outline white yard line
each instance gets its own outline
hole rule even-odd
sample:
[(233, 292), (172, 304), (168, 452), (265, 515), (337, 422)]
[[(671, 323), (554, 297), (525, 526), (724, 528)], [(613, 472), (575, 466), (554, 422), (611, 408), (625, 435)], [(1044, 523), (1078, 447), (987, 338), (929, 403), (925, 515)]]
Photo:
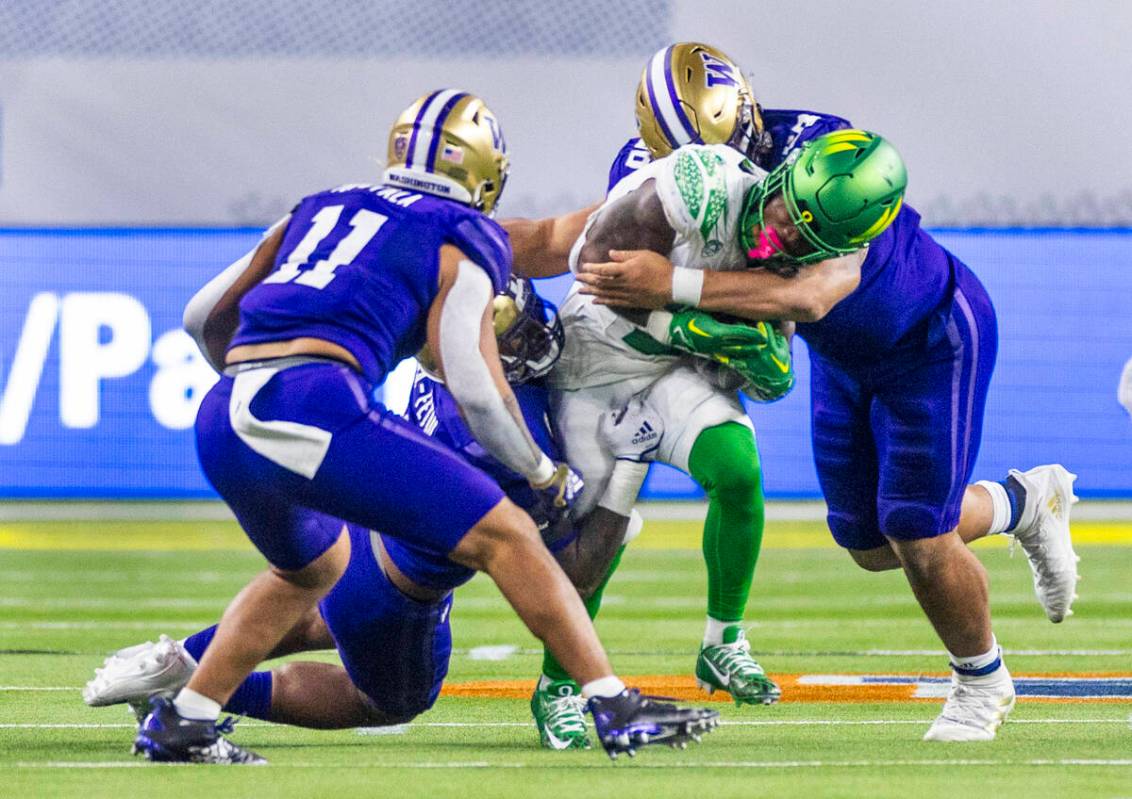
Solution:
[[(146, 631), (187, 630), (196, 631), (212, 625), (215, 621), (167, 621), (149, 622), (95, 621), (63, 622), (0, 622), (0, 630), (133, 630)], [(818, 650), (772, 650), (752, 648), (753, 655), (765, 657), (942, 657), (947, 654), (944, 650), (924, 649)], [(469, 648), (453, 648), (453, 656), (467, 656), (474, 660), (502, 660), (512, 656), (541, 656), (544, 650), (510, 644), (490, 644)], [(1104, 657), (1132, 657), (1132, 649), (1113, 648), (1104, 649), (1003, 649), (1004, 654), (1010, 656)], [(608, 649), (608, 654), (615, 656), (639, 656), (662, 657), (687, 654), (687, 650)], [(69, 656), (95, 657), (102, 653), (77, 652)]]
[[(750, 720), (722, 721), (720, 725), (731, 727), (815, 726), (876, 726), (899, 725), (923, 725), (930, 722), (930, 718), (915, 719), (842, 720), (834, 719)], [(57, 729), (80, 730), (119, 729), (137, 729), (137, 723), (122, 722), (118, 723), (0, 723), (0, 729), (39, 730)], [(399, 730), (410, 730), (416, 728), (530, 728), (531, 722), (417, 722), (396, 726)], [(1017, 724), (1052, 725), (1067, 724), (1073, 725), (1098, 724), (1126, 725), (1129, 721), (1125, 718), (1069, 719), (1053, 718), (1049, 719), (1012, 719), (1008, 722), (1011, 727)], [(240, 729), (253, 728), (283, 728), (282, 726), (264, 722), (244, 720), (239, 723)], [(357, 728), (368, 730), (373, 728)]]
[[(969, 759), (926, 759), (884, 760), (707, 761), (675, 762), (663, 760), (637, 761), (622, 767), (631, 768), (687, 769), (721, 768), (762, 769), (879, 768), (905, 767), (1008, 766), (1103, 767), (1132, 767), (1132, 759), (1031, 759), (1027, 760)], [(592, 769), (592, 764), (554, 764), (541, 761), (528, 763), (476, 761), (362, 762), (338, 765), (321, 762), (270, 763), (269, 768), (326, 770), (335, 768), (366, 769), (513, 769), (517, 770), (530, 769)], [(196, 764), (153, 764), (142, 761), (98, 761), (94, 762), (72, 761), (21, 761), (3, 767), (31, 769), (100, 769), (165, 767), (170, 768), (186, 767), (201, 768)]]

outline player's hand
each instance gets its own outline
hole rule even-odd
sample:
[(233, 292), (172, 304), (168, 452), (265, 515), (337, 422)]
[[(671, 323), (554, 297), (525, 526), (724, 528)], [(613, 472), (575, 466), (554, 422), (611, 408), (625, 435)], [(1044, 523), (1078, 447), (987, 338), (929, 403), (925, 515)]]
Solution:
[(545, 483), (530, 483), (538, 501), (538, 505), (531, 514), (540, 528), (553, 526), (566, 515), (584, 489), (584, 482), (581, 475), (572, 469), (565, 463), (558, 463), (552, 476)]
[(750, 324), (745, 322), (729, 323), (721, 321), (710, 313), (692, 308), (673, 313), (668, 332), (670, 345), (686, 352), (719, 360), (724, 363), (729, 359), (753, 357), (768, 345), (770, 327), (765, 323)]
[(723, 357), (713, 359), (736, 372), (745, 382), (742, 391), (753, 400), (764, 402), (773, 402), (786, 396), (794, 387), (795, 381), (789, 338), (772, 324), (759, 323), (759, 327), (765, 329), (768, 344), (751, 356), (731, 359)]
[(583, 263), (576, 277), (582, 284), (581, 293), (593, 295), (597, 304), (619, 307), (650, 309), (660, 309), (672, 302), (672, 264), (666, 257), (650, 250), (610, 250), (610, 261), (602, 263)]

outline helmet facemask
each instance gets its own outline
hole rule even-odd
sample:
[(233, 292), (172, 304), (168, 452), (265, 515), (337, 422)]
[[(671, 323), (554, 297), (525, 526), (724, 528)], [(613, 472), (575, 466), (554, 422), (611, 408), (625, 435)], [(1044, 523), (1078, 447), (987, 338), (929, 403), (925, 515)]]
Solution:
[(547, 375), (562, 353), (564, 342), (564, 331), (555, 306), (539, 297), (528, 280), (512, 276), (507, 291), (496, 296), (493, 302), (493, 320), (500, 357), (508, 383), (519, 385)]
[(816, 138), (771, 172), (761, 184), (750, 191), (744, 203), (741, 219), (741, 241), (748, 254), (765, 257), (766, 247), (755, 247), (751, 231), (754, 226), (766, 231), (766, 205), (781, 192), (787, 216), (801, 237), (815, 250), (802, 256), (786, 256), (796, 264), (807, 264), (852, 253), (864, 248), (892, 224), (900, 210), (907, 183), (906, 168), (898, 152), (879, 135), (856, 129), (846, 129)]

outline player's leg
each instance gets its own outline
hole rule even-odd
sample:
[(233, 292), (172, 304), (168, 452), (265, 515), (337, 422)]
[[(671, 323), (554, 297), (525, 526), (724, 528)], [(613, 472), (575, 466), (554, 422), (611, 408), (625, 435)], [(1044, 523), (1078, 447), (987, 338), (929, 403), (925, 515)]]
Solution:
[[(1013, 536), (1022, 546), (1033, 574), (1035, 593), (1050, 620), (1057, 623), (1072, 614), (1071, 605), (1076, 595), (1078, 557), (1073, 549), (1070, 528), (1071, 507), (1078, 500), (1073, 493), (1074, 476), (1058, 463), (1033, 468), (1025, 472), (1013, 470), (1002, 481), (980, 481), (965, 488), (956, 534), (966, 544), (988, 536), (1001, 534)], [(886, 541), (875, 549), (850, 551), (853, 558), (861, 567), (871, 571), (882, 571), (901, 568), (901, 561)]]
[[(123, 648), (106, 658), (83, 690), (84, 702), (90, 706), (105, 706), (128, 703), (140, 721), (149, 713), (149, 699), (157, 695), (173, 696), (185, 686), (215, 635), (218, 625), (212, 625), (179, 641), (162, 634), (156, 642), (150, 641)], [(334, 642), (317, 609), (312, 608), (267, 657), (273, 659), (296, 653), (334, 648)], [(272, 693), (271, 672), (261, 671), (252, 674), (238, 687), (223, 708), (223, 712), (266, 719)]]
[(350, 565), (342, 579), (320, 603), (320, 612), (335, 641), (344, 667), (312, 663), (290, 663), (274, 671), (276, 688), (271, 705), (271, 721), (321, 728), (388, 725), (407, 722), (433, 705), (447, 671), (451, 648), (450, 613), (452, 601), (451, 591), (430, 591), (431, 600), (417, 600), (400, 591), (391, 575), (423, 597), (423, 589), (404, 575), (384, 550), (377, 534), (351, 526), (352, 555)]
[[(612, 454), (600, 433), (600, 419), (613, 405), (616, 389), (612, 386), (553, 392), (551, 407), (560, 445), (567, 460), (586, 480), (586, 488), (574, 514), (590, 524), (601, 511), (598, 505), (613, 472), (615, 464)], [(585, 748), (590, 745), (579, 687), (549, 648), (544, 647), (543, 666), (531, 698), (530, 706), (542, 747), (555, 750)], [(604, 588), (621, 558), (617, 554), (600, 584), (602, 588), (582, 598), (588, 618), (595, 619), (600, 608)]]
[(777, 700), (781, 692), (750, 653), (742, 623), (761, 546), (764, 518), (761, 466), (752, 426), (736, 393), (719, 390), (690, 365), (679, 365), (650, 387), (639, 410), (644, 417), (653, 412), (658, 419), (643, 418), (638, 425), (648, 422), (663, 431), (656, 458), (690, 474), (707, 493), (709, 504), (701, 541), (708, 575), (708, 596), (705, 632), (695, 670), (699, 683), (709, 690), (727, 690), (737, 703), (766, 704)]
[(879, 526), (898, 556), (916, 598), (952, 657), (953, 687), (944, 709), (925, 737), (931, 740), (989, 740), (1014, 704), (1013, 685), (992, 632), (986, 571), (957, 533), (963, 499), (980, 442), (983, 411), (997, 346), (994, 312), (984, 292), (976, 285), (970, 291), (956, 290), (954, 307), (946, 321), (946, 339), (928, 351), (916, 366), (903, 371), (878, 390), (873, 409), (873, 426), (881, 472), (877, 502)]
[(264, 367), (243, 372), (234, 379), (223, 377), (203, 400), (196, 424), (198, 451), (206, 476), (232, 509), (247, 534), (272, 567), (254, 579), (229, 605), (198, 668), (172, 702), (154, 699), (153, 712), (140, 729), (135, 746), (152, 759), (199, 760), (206, 762), (249, 762), (252, 758), (219, 736), (214, 725), (221, 709), (248, 675), (335, 583), (349, 562), (349, 543), (340, 521), (301, 504), (298, 493), (321, 469), (337, 435), (366, 412), (357, 398), (356, 378), (344, 367), (318, 362), (282, 368)]

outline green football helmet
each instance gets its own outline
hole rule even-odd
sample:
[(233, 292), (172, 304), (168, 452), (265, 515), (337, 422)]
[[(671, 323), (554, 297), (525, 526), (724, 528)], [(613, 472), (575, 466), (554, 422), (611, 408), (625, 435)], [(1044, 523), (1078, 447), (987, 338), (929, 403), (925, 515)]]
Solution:
[(824, 135), (806, 144), (797, 154), (774, 169), (759, 186), (754, 187), (745, 199), (740, 228), (744, 249), (750, 251), (755, 245), (751, 233), (754, 226), (764, 228), (765, 204), (781, 190), (791, 220), (815, 252), (789, 260), (806, 264), (850, 253), (862, 248), (888, 228), (899, 213), (907, 183), (906, 167), (900, 155), (890, 143), (877, 134), (857, 129), (848, 129)]

